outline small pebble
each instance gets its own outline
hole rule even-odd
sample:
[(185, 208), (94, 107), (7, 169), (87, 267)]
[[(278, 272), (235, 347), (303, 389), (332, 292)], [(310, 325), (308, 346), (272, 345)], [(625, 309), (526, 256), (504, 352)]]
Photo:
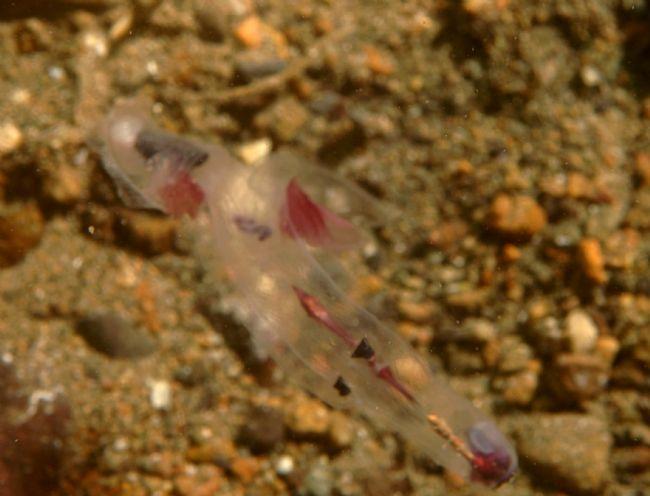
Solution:
[(226, 466), (230, 465), (231, 460), (237, 456), (237, 450), (233, 442), (230, 438), (210, 435), (205, 438), (201, 436), (193, 441), (199, 443), (189, 448), (184, 456), (189, 462), (199, 464), (213, 464), (221, 466)]
[(306, 436), (320, 436), (324, 434), (328, 431), (330, 424), (330, 412), (326, 406), (319, 400), (308, 398), (301, 398), (289, 407), (287, 414), (287, 425), (291, 431), (299, 435)]
[(635, 157), (635, 161), (634, 165), (636, 174), (639, 179), (642, 186), (646, 187), (650, 186), (650, 152), (638, 152)]
[(593, 350), (596, 344), (599, 332), (597, 327), (590, 315), (586, 312), (580, 309), (575, 309), (570, 311), (565, 320), (565, 331), (569, 345), (571, 351), (575, 353), (587, 353)]
[(557, 356), (551, 367), (548, 377), (549, 388), (556, 393), (559, 401), (566, 404), (578, 403), (595, 398), (602, 392), (608, 381), (609, 375), (608, 369), (599, 357), (595, 356), (579, 354), (562, 354)]
[(286, 61), (276, 56), (271, 56), (260, 50), (244, 51), (238, 54), (235, 59), (235, 69), (238, 75), (245, 81), (250, 81), (266, 77), (277, 73), (283, 70), (288, 65)]
[(11, 121), (0, 123), (0, 156), (13, 152), (19, 148), (23, 143), (24, 140), (22, 131)]
[(629, 473), (642, 473), (650, 470), (650, 446), (634, 446), (615, 450), (612, 457), (614, 464), (618, 471)]
[(287, 97), (279, 100), (274, 103), (267, 109), (257, 115), (254, 121), (256, 127), (262, 131), (267, 132), (271, 132), (276, 139), (282, 142), (287, 142), (293, 140), (308, 120), (309, 114), (303, 105), (295, 98), (291, 97)]
[(262, 43), (262, 38), (263, 24), (260, 18), (256, 16), (249, 16), (237, 25), (234, 30), (234, 34), (237, 40), (247, 47), (255, 48), (260, 46)]
[(596, 343), (595, 350), (596, 354), (601, 358), (604, 364), (608, 367), (612, 365), (620, 349), (620, 342), (614, 336), (600, 336)]
[(536, 360), (532, 360), (529, 368), (507, 377), (503, 379), (502, 383), (498, 389), (502, 389), (502, 398), (508, 403), (513, 405), (524, 406), (528, 405), (533, 399), (537, 390), (539, 382), (539, 375), (541, 368), (541, 363)]
[(173, 249), (176, 235), (177, 222), (173, 218), (159, 215), (147, 212), (127, 210), (122, 212), (122, 221), (119, 225), (119, 234), (124, 243), (149, 255), (155, 255), (169, 252)]
[(503, 373), (510, 373), (522, 371), (529, 366), (529, 362), (533, 357), (533, 352), (529, 345), (523, 342), (520, 338), (513, 336), (505, 336), (501, 342), (500, 351), (497, 366), (498, 370)]
[(334, 478), (330, 468), (323, 462), (319, 462), (313, 466), (306, 476), (303, 482), (304, 494), (307, 496), (330, 496), (333, 492)]
[(403, 318), (416, 323), (426, 323), (431, 321), (435, 314), (437, 309), (436, 305), (431, 301), (426, 301), (420, 302), (410, 301), (407, 299), (401, 299), (398, 304), (398, 310)]
[(604, 265), (604, 258), (600, 243), (597, 239), (591, 238), (584, 238), (579, 242), (577, 256), (579, 265), (587, 279), (596, 284), (602, 284), (607, 281), (607, 274)]
[(590, 65), (586, 65), (581, 68), (580, 73), (581, 78), (583, 82), (586, 86), (592, 87), (597, 85), (602, 82), (603, 78), (600, 72), (594, 67)]
[(47, 172), (43, 182), (43, 194), (56, 203), (66, 205), (70, 205), (81, 200), (88, 188), (87, 179), (82, 173), (80, 168), (71, 166), (66, 164), (59, 164)]
[(172, 391), (171, 384), (165, 380), (149, 380), (150, 396), (150, 403), (154, 409), (164, 411), (170, 409), (172, 400)]
[(156, 347), (155, 342), (146, 331), (132, 325), (130, 321), (113, 312), (97, 312), (81, 317), (76, 324), (76, 330), (93, 349), (113, 358), (138, 358), (152, 354)]
[(247, 164), (251, 165), (259, 162), (268, 156), (272, 148), (272, 141), (268, 138), (262, 138), (254, 141), (245, 143), (238, 147), (235, 152), (239, 158)]
[(251, 2), (246, 0), (194, 0), (193, 4), (195, 17), (204, 34), (208, 39), (219, 40), (225, 37), (230, 31), (230, 27), (232, 22), (246, 15), (249, 15), (251, 10)]
[(253, 408), (247, 417), (246, 420), (239, 433), (239, 441), (250, 448), (255, 453), (262, 453), (270, 451), (284, 440), (285, 434), (285, 428), (283, 422), (283, 416), (281, 412), (275, 408), (263, 406)]
[(493, 201), (490, 207), (487, 219), (488, 227), (508, 239), (512, 238), (526, 240), (539, 232), (546, 226), (547, 220), (546, 211), (538, 204), (534, 198), (524, 195), (512, 195), (500, 194)]
[(208, 380), (210, 373), (208, 364), (202, 360), (195, 360), (190, 363), (185, 364), (177, 368), (174, 372), (174, 380), (189, 388), (202, 384)]
[(240, 22), (234, 27), (234, 36), (243, 46), (253, 49), (263, 46), (267, 46), (281, 55), (286, 54), (286, 40), (284, 35), (255, 15), (251, 15)]
[(255, 457), (241, 457), (232, 461), (230, 468), (235, 475), (245, 484), (249, 484), (256, 476), (260, 469), (260, 463)]
[(374, 74), (387, 76), (392, 74), (395, 70), (395, 63), (390, 54), (381, 50), (371, 45), (369, 45), (364, 48), (367, 66)]
[(0, 203), (0, 267), (8, 266), (16, 263), (23, 259), (28, 252), (40, 242), (45, 226), (44, 218), (36, 203), (18, 203), (7, 205)]
[(281, 476), (286, 476), (292, 473), (295, 467), (295, 463), (293, 458), (289, 455), (282, 455), (277, 461), (275, 467), (276, 473)]

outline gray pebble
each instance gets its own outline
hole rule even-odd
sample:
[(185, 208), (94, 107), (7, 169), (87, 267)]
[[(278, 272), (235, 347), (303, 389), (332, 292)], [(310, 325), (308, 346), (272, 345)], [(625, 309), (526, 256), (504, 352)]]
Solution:
[(239, 434), (239, 438), (240, 442), (246, 445), (255, 453), (261, 453), (270, 451), (278, 444), (282, 442), (285, 436), (285, 430), (282, 413), (276, 409), (269, 407), (257, 407), (251, 410), (246, 422), (242, 427)]
[(155, 349), (155, 342), (145, 331), (132, 325), (132, 323), (114, 312), (100, 312), (82, 316), (76, 323), (76, 330), (92, 348), (110, 357), (117, 358), (138, 358), (151, 354)]
[(611, 441), (607, 425), (601, 420), (591, 416), (579, 414), (539, 414), (517, 419), (514, 428), (518, 451), (523, 463), (528, 466), (530, 473), (548, 485), (571, 494), (597, 492), (603, 485), (608, 475), (608, 463)]

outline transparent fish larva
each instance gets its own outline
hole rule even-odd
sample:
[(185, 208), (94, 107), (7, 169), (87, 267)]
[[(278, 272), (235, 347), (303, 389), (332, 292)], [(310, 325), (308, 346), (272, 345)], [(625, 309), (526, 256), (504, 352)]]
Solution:
[(101, 127), (104, 165), (126, 204), (132, 207), (157, 209), (175, 216), (187, 216), (209, 235), (209, 246), (227, 266), (258, 350), (271, 355), (293, 381), (334, 406), (357, 410), (383, 428), (396, 432), (439, 464), (475, 482), (495, 487), (510, 479), (517, 469), (517, 454), (493, 422), (468, 401), (451, 390), (402, 339), (355, 301), (355, 269), (362, 248), (371, 238), (360, 225), (377, 224), (391, 218), (391, 211), (353, 184), (283, 151), (272, 155), (258, 166), (243, 166), (222, 147), (185, 138), (159, 130), (149, 121), (143, 106), (133, 100), (116, 104)]

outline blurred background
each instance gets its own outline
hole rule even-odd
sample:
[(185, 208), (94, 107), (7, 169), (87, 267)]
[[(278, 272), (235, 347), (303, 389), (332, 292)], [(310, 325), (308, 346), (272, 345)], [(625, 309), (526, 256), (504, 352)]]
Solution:
[(158, 215), (124, 209), (103, 170), (97, 150), (97, 127), (117, 97), (136, 95), (151, 100), (155, 120), (166, 129), (222, 144), (250, 164), (282, 146), (322, 163), (403, 212), (398, 220), (378, 233), (382, 249), (367, 262), (374, 275), (371, 309), (397, 330), (462, 393), (491, 415), (515, 442), (523, 467), (517, 479), (498, 490), (503, 495), (578, 495), (639, 496), (650, 493), (650, 10), (647, 0), (302, 0), (0, 0), (0, 496), (78, 495), (486, 495), (486, 489), (467, 486), (416, 453), (395, 434), (377, 431), (360, 416), (337, 411), (291, 386), (254, 354), (248, 333), (222, 303), (226, 288), (189, 255), (191, 241), (178, 235), (178, 222)]

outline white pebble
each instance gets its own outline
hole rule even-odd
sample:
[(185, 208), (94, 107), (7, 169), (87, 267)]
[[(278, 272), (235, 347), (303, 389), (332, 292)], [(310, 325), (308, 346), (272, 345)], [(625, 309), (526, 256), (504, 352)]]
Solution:
[(59, 66), (52, 66), (48, 68), (48, 74), (50, 78), (56, 81), (60, 81), (64, 79), (65, 75), (65, 72), (63, 68)]
[(246, 164), (251, 165), (265, 158), (270, 153), (272, 146), (271, 140), (267, 138), (263, 138), (241, 145), (236, 151), (236, 153)]
[(598, 85), (602, 81), (602, 77), (600, 73), (597, 69), (589, 65), (587, 65), (581, 68), (580, 74), (584, 84), (591, 87)]
[(163, 380), (152, 380), (149, 382), (150, 392), (150, 401), (152, 406), (157, 410), (167, 410), (171, 407), (172, 392), (170, 382)]
[(276, 472), (279, 476), (284, 476), (288, 475), (293, 472), (295, 465), (294, 461), (292, 457), (288, 455), (282, 455), (277, 461), (275, 466)]

